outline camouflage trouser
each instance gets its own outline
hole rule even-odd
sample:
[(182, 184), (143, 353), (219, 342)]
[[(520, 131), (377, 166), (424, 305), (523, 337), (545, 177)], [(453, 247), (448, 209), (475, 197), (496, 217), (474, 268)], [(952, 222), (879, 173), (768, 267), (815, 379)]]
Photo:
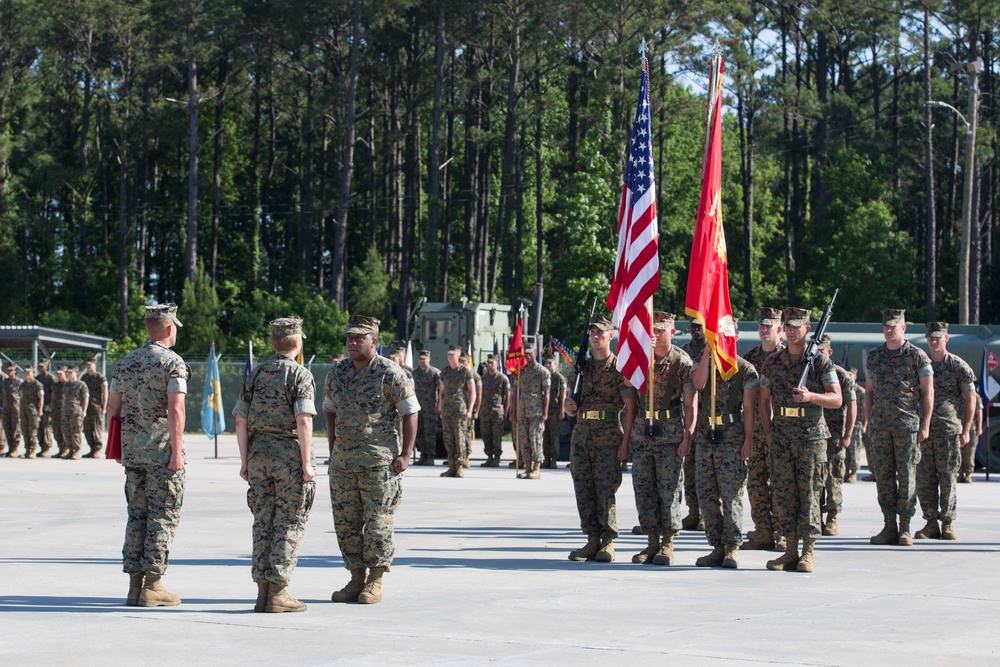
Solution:
[(53, 411), (50, 418), (52, 427), (53, 442), (59, 452), (63, 452), (65, 449), (65, 444), (62, 425), (62, 413), (60, 412)]
[(632, 461), (632, 482), (641, 529), (645, 533), (681, 530), (681, 477), (684, 459), (676, 454), (678, 443), (668, 443), (661, 439), (638, 434), (633, 426), (631, 443)]
[(961, 448), (961, 459), (959, 472), (966, 475), (970, 475), (974, 472), (975, 464), (975, 456), (979, 441), (979, 437), (971, 437), (969, 443)]
[(40, 416), (35, 405), (34, 409), (22, 407), (20, 417), (21, 430), (24, 436), (25, 448), (25, 456), (34, 456), (35, 450), (38, 444), (38, 427)]
[(747, 467), (741, 455), (742, 438), (726, 437), (722, 442), (709, 442), (696, 432), (698, 441), (695, 459), (698, 501), (704, 521), (706, 537), (711, 546), (739, 546), (742, 542), (743, 495), (747, 477)]
[(330, 468), (329, 474), (332, 508), (338, 542), (346, 569), (365, 567), (390, 567), (394, 554), (394, 541), (393, 526), (394, 514), (400, 503), (402, 492), (400, 477), (388, 466), (355, 470), (342, 470)]
[(11, 452), (17, 451), (20, 446), (21, 436), (20, 425), (19, 410), (9, 409), (5, 409), (2, 414), (2, 424), (9, 450)]
[(558, 416), (558, 412), (548, 415), (544, 423), (543, 442), (543, 455), (546, 460), (557, 461), (559, 456), (561, 421)]
[(463, 420), (463, 425), (461, 433), (463, 445), (464, 459), (467, 463), (471, 459), (472, 451), (472, 445), (475, 434), (475, 419), (469, 419), (467, 420)]
[(448, 457), (448, 461), (452, 463), (457, 463), (463, 461), (465, 454), (464, 445), (464, 432), (466, 420), (463, 415), (456, 415), (456, 416), (441, 414), (444, 442)]
[(776, 428), (772, 433), (771, 449), (772, 471), (772, 492), (776, 500), (778, 515), (783, 534), (804, 537), (819, 538), (822, 533), (820, 494), (823, 488), (823, 470), (827, 455), (827, 443), (825, 439), (807, 440), (803, 441), (782, 438)]
[(598, 535), (602, 538), (615, 538), (619, 535), (616, 520), (616, 502), (615, 493), (621, 484), (622, 474), (617, 452), (622, 437), (619, 425), (614, 422), (587, 422), (582, 420), (577, 422), (572, 435), (573, 451), (571, 458), (571, 469), (577, 506), (583, 532), (587, 535)]
[(46, 408), (43, 412), (40, 418), (38, 428), (38, 440), (40, 447), (40, 453), (46, 453), (51, 449), (53, 441), (52, 427), (53, 423), (51, 409)]
[(518, 449), (520, 462), (525, 465), (530, 462), (542, 463), (542, 444), (544, 428), (544, 415), (536, 416), (520, 416), (518, 422)]
[(762, 429), (755, 429), (753, 444), (753, 454), (747, 462), (747, 490), (753, 523), (756, 530), (780, 531), (771, 485), (770, 463), (770, 454), (766, 436)]
[(697, 513), (699, 509), (699, 505), (696, 480), (696, 444), (692, 439), (690, 452), (683, 462), (683, 474), (684, 494), (685, 502), (691, 513)]
[(956, 516), (956, 495), (955, 486), (960, 464), (960, 448), (958, 434), (952, 436), (932, 433), (930, 437), (920, 444), (921, 458), (917, 467), (916, 492), (924, 518), (928, 520), (940, 520), (947, 523), (954, 521)]
[(291, 573), (296, 566), (298, 550), (315, 496), (315, 481), (303, 482), (301, 459), (296, 445), (294, 452), (295, 456), (282, 460), (263, 452), (252, 452), (248, 462), (248, 480), (247, 503), (254, 516), (251, 574), (255, 582), (267, 581), (287, 585)]
[(437, 416), (431, 412), (422, 410), (418, 412), (418, 423), (415, 444), (416, 450), (422, 455), (432, 459), (436, 457), (436, 422)]
[(504, 413), (503, 408), (489, 408), (480, 412), (480, 428), (486, 455), (499, 458), (502, 454), (502, 441), (504, 422)]
[(873, 431), (868, 452), (869, 462), (875, 473), (878, 501), (884, 517), (894, 519), (896, 515), (911, 517), (916, 513), (916, 467), (920, 460), (920, 450), (917, 444), (917, 432)]
[(861, 426), (859, 424), (855, 426), (850, 445), (845, 452), (845, 473), (844, 478), (857, 474), (860, 468), (859, 464), (858, 451), (862, 441)]
[(103, 418), (98, 410), (88, 410), (83, 422), (83, 431), (91, 454), (95, 454), (101, 451), (103, 445), (102, 441), (103, 429)]
[(72, 454), (80, 451), (82, 440), (82, 431), (84, 418), (82, 414), (76, 413), (72, 413), (68, 414), (64, 413), (62, 419), (62, 441), (67, 451)]
[(821, 506), (821, 511), (841, 513), (843, 504), (843, 481), (845, 476), (846, 462), (846, 450), (839, 446), (839, 438), (829, 438), (827, 442), (827, 459), (823, 467), (823, 478), (825, 493), (825, 501)]
[(162, 575), (166, 573), (169, 554), (169, 547), (178, 526), (183, 499), (186, 475), (184, 470), (172, 471), (164, 467), (140, 468), (127, 467), (125, 489), (128, 516), (123, 549), (123, 571), (129, 574), (143, 572)]

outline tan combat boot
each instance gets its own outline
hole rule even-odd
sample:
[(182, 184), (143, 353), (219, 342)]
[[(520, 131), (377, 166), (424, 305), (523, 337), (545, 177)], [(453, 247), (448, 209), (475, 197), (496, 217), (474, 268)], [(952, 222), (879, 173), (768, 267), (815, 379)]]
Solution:
[(530, 474), (533, 470), (534, 462), (530, 461), (525, 464), (524, 469), (517, 473), (516, 477), (519, 479), (528, 479)]
[(569, 560), (580, 562), (594, 560), (601, 546), (600, 539), (598, 534), (592, 534), (588, 536), (588, 541), (586, 545), (569, 553)]
[(306, 605), (289, 595), (287, 591), (286, 585), (271, 582), (269, 588), (269, 592), (264, 611), (268, 613), (303, 612), (307, 609)]
[(455, 472), (453, 476), (459, 478), (464, 478), (464, 469), (468, 467), (465, 460), (459, 460), (455, 465)]
[(814, 571), (814, 554), (815, 538), (808, 537), (804, 537), (802, 541), (803, 545), (801, 557), (796, 567), (796, 571), (810, 573)]
[(724, 548), (724, 557), (721, 566), (728, 569), (738, 569), (738, 551), (737, 547), (730, 545), (726, 545)]
[(673, 541), (676, 531), (668, 530), (663, 533), (662, 542), (658, 551), (652, 560), (654, 565), (667, 566), (672, 565), (674, 558), (674, 545)]
[(161, 582), (161, 574), (145, 573), (144, 582), (137, 601), (138, 605), (144, 607), (173, 606), (179, 605), (181, 601), (179, 597), (166, 591)]
[(334, 602), (353, 602), (357, 601), (359, 596), (364, 589), (365, 585), (367, 570), (364, 566), (350, 569), (351, 574), (351, 578), (348, 584), (343, 588), (333, 593), (330, 599)]
[(80, 446), (73, 446), (67, 458), (74, 460), (78, 460), (81, 458), (80, 453)]
[(594, 559), (597, 562), (609, 563), (615, 561), (615, 551), (613, 543), (613, 538), (607, 537), (601, 540), (600, 547)]
[(835, 536), (839, 535), (839, 528), (837, 522), (837, 511), (831, 511), (827, 513), (827, 518), (826, 522), (823, 526), (822, 533), (823, 536)]
[(713, 546), (713, 551), (706, 555), (696, 559), (696, 566), (703, 567), (716, 567), (721, 566), (725, 557), (725, 550), (722, 545)]
[(957, 540), (957, 535), (953, 527), (953, 523), (949, 521), (942, 521), (941, 530), (941, 539), (946, 540)]
[(254, 607), (254, 612), (258, 613), (262, 613), (265, 611), (270, 593), (270, 582), (266, 580), (257, 581), (258, 592)]
[(900, 515), (899, 519), (898, 542), (899, 546), (913, 546), (913, 539), (910, 533), (910, 517)]
[(636, 564), (651, 563), (660, 549), (660, 539), (658, 531), (652, 531), (647, 533), (648, 543), (646, 548), (632, 557), (632, 563)]
[(778, 531), (774, 531), (775, 539), (774, 551), (783, 552), (787, 549), (787, 542), (786, 537)]
[(913, 537), (917, 539), (940, 539), (942, 535), (941, 530), (940, 530), (936, 519), (928, 519), (924, 527), (914, 533)]
[(449, 462), (448, 466), (448, 470), (440, 474), (440, 477), (456, 477), (456, 464), (453, 462)]
[(783, 555), (779, 558), (767, 561), (766, 566), (768, 570), (777, 571), (795, 571), (799, 561), (798, 546), (798, 542), (797, 535), (793, 534), (786, 537), (786, 548)]
[[(704, 529), (699, 509), (697, 506), (690, 507), (688, 515), (683, 518), (681, 524), (683, 530), (693, 531), (696, 530), (703, 531)], [(702, 526), (699, 528), (699, 523)]]
[(766, 528), (762, 528), (753, 532), (751, 537), (748, 533), (748, 540), (743, 543), (740, 547), (741, 550), (772, 550), (775, 546), (775, 542), (772, 531)]
[(540, 479), (540, 475), (541, 463), (536, 461), (530, 464), (530, 469), (524, 478), (535, 480)]
[(886, 517), (884, 521), (884, 528), (878, 533), (870, 538), (870, 543), (874, 545), (884, 545), (897, 544), (899, 540), (899, 532), (896, 523), (895, 516), (890, 517)]
[(373, 567), (370, 571), (364, 586), (363, 590), (358, 597), (358, 602), (362, 604), (375, 604), (381, 601), (382, 597), (382, 580), (383, 574), (389, 569), (385, 567)]
[(143, 586), (144, 573), (140, 572), (129, 575), (130, 580), (129, 585), (128, 594), (126, 602), (126, 606), (138, 606), (139, 597)]

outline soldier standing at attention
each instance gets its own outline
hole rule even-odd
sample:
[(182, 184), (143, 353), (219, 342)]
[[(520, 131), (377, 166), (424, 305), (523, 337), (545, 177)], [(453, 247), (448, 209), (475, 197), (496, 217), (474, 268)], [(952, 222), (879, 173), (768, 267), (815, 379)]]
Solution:
[(89, 391), (86, 385), (78, 379), (78, 368), (74, 366), (67, 366), (67, 381), (62, 393), (62, 431), (67, 452), (65, 458), (76, 460), (80, 458), (80, 451), (82, 442), (84, 417), (87, 412), (90, 400)]
[(480, 427), (487, 459), (481, 466), (486, 467), (498, 467), (502, 454), (502, 439), (504, 428), (504, 420), (509, 410), (511, 403), (510, 393), (511, 389), (510, 381), (506, 375), (498, 371), (498, 361), (496, 355), (491, 354), (486, 357), (487, 372), (482, 378), (482, 403), (485, 407), (480, 413)]
[(52, 389), (51, 419), (54, 442), (57, 448), (57, 452), (52, 458), (66, 458), (68, 455), (68, 449), (64, 437), (62, 428), (63, 418), (63, 398), (64, 390), (67, 384), (67, 366), (58, 366), (56, 373), (56, 380), (53, 384)]
[(289, 595), (286, 588), (296, 563), (298, 550), (315, 496), (315, 472), (312, 448), (313, 417), (315, 413), (315, 382), (310, 372), (296, 362), (304, 337), (301, 317), (287, 317), (270, 321), (270, 344), (275, 354), (253, 369), (244, 381), (239, 399), (233, 409), (241, 461), (240, 477), (249, 483), (247, 500), (254, 517), (251, 573), (259, 591), (253, 611), (273, 613), (306, 611), (306, 605)]
[(347, 332), (347, 359), (339, 363), (328, 377), (324, 404), (330, 450), (329, 481), (335, 527), (345, 566), (351, 573), (351, 580), (344, 588), (331, 594), (334, 602), (378, 603), (382, 596), (382, 576), (389, 570), (394, 554), (393, 519), (401, 498), (401, 475), (407, 468), (412, 454), (418, 419), (419, 404), (414, 393), (413, 384), (399, 368), (375, 354), (379, 319), (352, 315)]
[(919, 539), (957, 539), (953, 524), (956, 514), (956, 499), (955, 486), (961, 459), (961, 450), (972, 438), (975, 409), (975, 374), (967, 363), (947, 350), (948, 324), (941, 322), (929, 322), (926, 335), (932, 364), (934, 389), (934, 409), (931, 419), (929, 437), (920, 444), (921, 456), (917, 469), (916, 491), (926, 525), (913, 536)]
[[(682, 526), (683, 530), (704, 531), (705, 527), (699, 507), (696, 482), (696, 443), (692, 440), (689, 454), (685, 456), (684, 465), (684, 491), (685, 501), (688, 507), (688, 514), (682, 520)], [(707, 342), (703, 326), (700, 321), (693, 319), (689, 322), (690, 341), (681, 347), (689, 356), (695, 365), (699, 362), (704, 352)]]
[(46, 458), (50, 456), (50, 450), (52, 446), (52, 400), (53, 388), (56, 381), (54, 375), (48, 372), (50, 361), (42, 358), (39, 362), (39, 373), (37, 378), (43, 387), (44, 395), (44, 403), (38, 426), (38, 441), (40, 446), (39, 457)]
[(865, 393), (864, 384), (857, 382), (857, 368), (851, 367), (847, 371), (855, 382), (855, 389), (856, 419), (850, 444), (845, 453), (845, 470), (844, 483), (856, 483), (859, 465), (857, 452), (862, 441), (865, 428), (863, 409)]
[[(637, 391), (626, 385), (624, 378), (616, 368), (617, 357), (609, 350), (614, 328), (610, 319), (602, 314), (591, 317), (589, 329), (591, 356), (585, 362), (581, 377), (579, 393), (571, 399), (567, 398), (564, 405), (566, 414), (579, 417), (572, 434), (571, 470), (581, 527), (589, 539), (585, 546), (569, 553), (569, 560), (612, 562), (615, 556), (613, 541), (618, 535), (615, 494), (621, 483), (622, 473), (620, 463), (629, 457), (631, 432), (637, 411)], [(621, 423), (618, 416), (624, 408), (625, 413)]]
[(416, 446), (421, 456), (414, 465), (434, 465), (436, 452), (436, 424), (437, 416), (441, 413), (440, 376), (440, 370), (430, 365), (431, 356), (429, 351), (421, 349), (418, 353), (418, 368), (413, 370), (413, 377), (415, 392), (420, 405), (417, 431)]
[(697, 490), (708, 542), (713, 549), (711, 553), (696, 559), (696, 565), (702, 567), (722, 567), (734, 569), (738, 567), (738, 552), (742, 539), (743, 496), (747, 475), (746, 461), (752, 454), (755, 413), (751, 406), (756, 405), (759, 381), (756, 369), (742, 357), (736, 357), (737, 371), (726, 381), (716, 367), (715, 420), (715, 428), (711, 429), (711, 392), (706, 390), (710, 377), (710, 359), (703, 355), (692, 371), (693, 385), (700, 393), (699, 419), (692, 441), (694, 452), (689, 452), (690, 447), (678, 447), (678, 454), (695, 457)]
[(180, 605), (180, 598), (166, 591), (161, 580), (167, 570), (170, 544), (178, 527), (186, 480), (183, 434), (186, 414), (184, 400), (191, 371), (181, 357), (169, 349), (175, 345), (180, 321), (176, 318), (177, 305), (168, 303), (145, 307), (145, 323), (148, 339), (141, 347), (130, 353), (116, 365), (112, 378), (108, 407), (111, 417), (121, 417), (121, 461), (126, 473), (125, 493), (128, 513), (123, 550), (123, 571), (131, 577), (126, 605), (149, 607)]
[(551, 379), (548, 408), (544, 425), (543, 442), (543, 449), (544, 459), (542, 467), (554, 469), (558, 467), (561, 423), (565, 416), (564, 406), (567, 390), (566, 380), (558, 370), (558, 357), (554, 354), (546, 354), (543, 359), (545, 367), (549, 371)]
[[(768, 443), (760, 416), (760, 400), (758, 396), (755, 408), (755, 424), (753, 434), (753, 452), (748, 462), (747, 489), (754, 529), (747, 537), (747, 541), (740, 546), (740, 550), (770, 550), (779, 547), (782, 551), (780, 524), (772, 491), (773, 480), (770, 472), (771, 464)], [(761, 308), (758, 312), (758, 335), (761, 343), (747, 352), (744, 358), (759, 372), (765, 360), (782, 348), (782, 312), (774, 308)]]
[[(842, 512), (843, 500), (842, 486), (846, 468), (846, 452), (852, 440), (857, 413), (856, 384), (853, 378), (847, 370), (835, 364), (833, 368), (839, 384), (843, 401), (841, 407), (836, 409), (824, 409), (824, 417), (831, 435), (827, 442), (827, 460), (824, 466), (823, 474), (825, 491), (825, 503), (821, 508), (821, 512), (826, 512), (826, 520), (822, 528), (822, 536), (835, 536), (839, 534), (837, 516)], [(832, 342), (829, 336), (824, 335), (819, 344), (819, 351), (828, 357), (832, 356)]]
[[(470, 462), (472, 454), (472, 446), (475, 436), (475, 423), (479, 418), (479, 414), (482, 403), (482, 379), (479, 373), (473, 370), (472, 375), (475, 385), (475, 403), (471, 419), (464, 423), (463, 440), (463, 449), (464, 453), (463, 464), (464, 469), (470, 468)], [(464, 351), (460, 356), (460, 365), (468, 367), (472, 369), (469, 357)]]
[(19, 456), (21, 436), (20, 425), (20, 387), (23, 382), (21, 378), (17, 377), (17, 366), (9, 362), (5, 369), (7, 376), (2, 383), (3, 388), (2, 423), (7, 443), (6, 457), (15, 458)]
[(514, 402), (513, 410), (518, 420), (519, 456), (525, 470), (516, 476), (521, 479), (539, 479), (542, 460), (542, 441), (550, 394), (551, 378), (549, 371), (536, 361), (534, 343), (527, 343), (524, 347), (524, 354), (529, 363), (518, 371), (510, 393)]
[(916, 510), (916, 465), (920, 455), (918, 445), (929, 437), (931, 416), (934, 404), (934, 385), (931, 361), (923, 351), (905, 340), (905, 311), (900, 309), (883, 309), (883, 332), (886, 342), (869, 353), (867, 364), (865, 415), (872, 444), (868, 450), (869, 464), (875, 473), (878, 501), (884, 517), (884, 528), (869, 541), (877, 545), (897, 544), (911, 546), (910, 521)]
[[(841, 388), (829, 356), (818, 354), (802, 388), (797, 385), (807, 365), (804, 353), (810, 318), (809, 309), (786, 308), (783, 313), (787, 348), (769, 357), (761, 369), (760, 407), (765, 431), (770, 440), (773, 488), (786, 545), (785, 555), (766, 563), (768, 570), (813, 572), (815, 542), (822, 535), (820, 497), (823, 486), (823, 469), (827, 456), (827, 440), (831, 436), (824, 417), (824, 409), (835, 409), (842, 404)], [(801, 537), (802, 543), (801, 559), (798, 550), (798, 541)]]
[(457, 345), (450, 345), (448, 353), (448, 367), (443, 370), (440, 376), (441, 382), (439, 391), (444, 442), (448, 455), (449, 469), (440, 476), (444, 477), (464, 477), (464, 434), (465, 422), (472, 419), (476, 398), (474, 372), (468, 367), (459, 363), (461, 350)]
[[(654, 414), (648, 414), (648, 397), (643, 400), (644, 405), (638, 408), (631, 434), (632, 465), (632, 481), (641, 530), (649, 539), (646, 549), (632, 557), (632, 562), (670, 566), (673, 562), (673, 538), (681, 529), (680, 499), (683, 459), (678, 450), (689, 444), (695, 427), (697, 393), (691, 380), (692, 362), (687, 353), (672, 344), (675, 316), (665, 312), (654, 312), (653, 336), (654, 370)], [(652, 419), (652, 432), (646, 433)]]
[(37, 435), (40, 418), (43, 411), (45, 394), (43, 385), (35, 377), (35, 368), (29, 364), (24, 370), (25, 378), (20, 387), (20, 422), (25, 442), (25, 451), (24, 458), (33, 459), (36, 455), (35, 451), (38, 445)]
[(108, 384), (106, 378), (96, 370), (96, 357), (86, 359), (85, 366), (85, 372), (80, 378), (87, 386), (91, 398), (84, 420), (84, 434), (90, 449), (82, 458), (96, 458), (102, 447), (103, 424), (107, 406), (108, 394)]

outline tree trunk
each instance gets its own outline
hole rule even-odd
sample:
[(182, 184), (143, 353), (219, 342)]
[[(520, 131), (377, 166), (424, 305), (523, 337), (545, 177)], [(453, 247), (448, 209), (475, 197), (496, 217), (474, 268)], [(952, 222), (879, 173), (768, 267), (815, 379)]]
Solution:
[(926, 219), (925, 244), (925, 280), (926, 316), (928, 321), (934, 321), (936, 317), (936, 229), (934, 187), (934, 175), (932, 129), (933, 125), (932, 108), (926, 104), (932, 97), (930, 38), (930, 10), (925, 6), (923, 28), (923, 46), (924, 92), (925, 104), (924, 108), (925, 140), (924, 152), (925, 162), (925, 197)]
[(229, 61), (227, 55), (223, 54), (220, 58), (219, 64), (218, 83), (219, 88), (216, 99), (215, 108), (215, 126), (213, 154), (213, 187), (211, 251), (210, 264), (210, 285), (215, 288), (217, 280), (217, 270), (222, 187), (221, 180), (224, 135), (223, 130), (223, 117), (226, 98)]
[(188, 53), (188, 64), (187, 77), (189, 122), (188, 143), (189, 150), (188, 171), (187, 214), (185, 264), (185, 278), (194, 284), (197, 250), (198, 221), (197, 217), (198, 181), (198, 154), (199, 150), (198, 129), (199, 101), (198, 97), (197, 62), (195, 55), (195, 14), (192, 0), (187, 0), (187, 10), (186, 37)]
[(437, 278), (439, 271), (438, 251), (441, 205), (440, 142), (444, 75), (445, 29), (445, 18), (446, 6), (444, 0), (439, 0), (436, 28), (434, 71), (434, 96), (431, 120), (432, 126), (428, 163), (429, 181), (429, 241), (427, 249), (427, 295), (432, 300), (438, 297), (438, 287)]

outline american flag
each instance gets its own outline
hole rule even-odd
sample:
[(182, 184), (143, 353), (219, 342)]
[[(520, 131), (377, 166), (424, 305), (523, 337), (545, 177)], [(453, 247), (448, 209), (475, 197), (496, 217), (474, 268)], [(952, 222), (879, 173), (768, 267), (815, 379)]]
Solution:
[(606, 303), (619, 334), (617, 369), (635, 387), (645, 393), (651, 352), (652, 298), (660, 285), (658, 254), (658, 228), (656, 214), (654, 174), (651, 145), (651, 128), (648, 84), (648, 65), (644, 55), (637, 106), (628, 155), (628, 163), (623, 184), (618, 226), (619, 240), (615, 271)]

